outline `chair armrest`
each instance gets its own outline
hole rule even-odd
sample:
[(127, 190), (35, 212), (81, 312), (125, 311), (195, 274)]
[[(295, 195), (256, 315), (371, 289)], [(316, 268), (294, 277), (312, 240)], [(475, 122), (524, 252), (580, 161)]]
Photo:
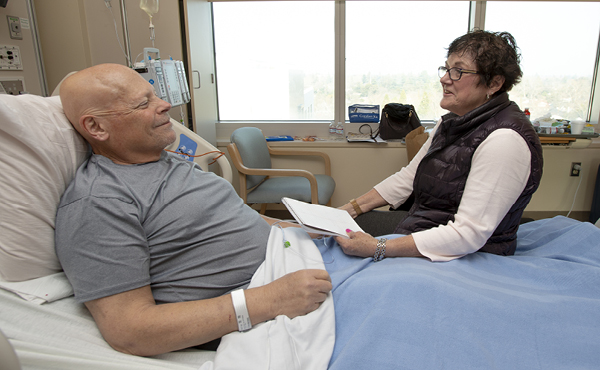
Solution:
[(244, 165), (236, 145), (231, 143), (226, 146), (234, 165), (239, 172), (248, 175), (275, 176), (297, 176), (307, 178), (309, 181), (311, 189), (311, 202), (314, 204), (318, 204), (318, 187), (316, 177), (311, 172), (300, 169), (270, 169), (250, 168)]
[(325, 165), (325, 174), (331, 176), (331, 167), (330, 158), (327, 153), (318, 151), (306, 151), (291, 149), (275, 149), (268, 147), (269, 151), (271, 155), (278, 155), (301, 156), (319, 156), (324, 159)]
[(299, 176), (307, 178), (312, 183), (314, 179), (316, 185), (316, 179), (314, 175), (310, 172), (306, 170), (298, 169), (278, 169), (256, 168), (250, 168), (244, 165), (238, 150), (234, 144), (228, 144), (227, 148), (230, 155), (235, 166), (238, 171), (246, 175), (276, 176)]

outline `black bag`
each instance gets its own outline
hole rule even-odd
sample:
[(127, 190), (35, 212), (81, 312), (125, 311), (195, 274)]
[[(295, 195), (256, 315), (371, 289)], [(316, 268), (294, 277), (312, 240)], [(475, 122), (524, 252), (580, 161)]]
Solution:
[(383, 140), (394, 139), (403, 139), (408, 133), (421, 126), (421, 123), (413, 106), (408, 104), (389, 103), (384, 106), (382, 112), (379, 127), (379, 135)]

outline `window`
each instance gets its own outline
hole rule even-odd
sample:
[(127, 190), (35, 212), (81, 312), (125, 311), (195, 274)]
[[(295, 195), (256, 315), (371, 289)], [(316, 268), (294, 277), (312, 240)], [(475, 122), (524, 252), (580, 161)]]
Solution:
[(441, 97), (441, 86), (437, 71), (438, 67), (444, 65), (448, 46), (452, 40), (468, 31), (469, 17), (469, 1), (442, 1), (438, 2), (418, 1), (348, 1), (346, 5), (346, 106), (358, 103), (379, 104), (381, 109), (386, 103), (395, 102), (414, 105), (420, 119), (435, 119), (446, 113), (439, 105)]
[[(251, 1), (251, 2), (213, 2), (214, 33), (219, 119), (223, 121), (335, 121), (347, 119), (347, 106), (358, 103), (379, 104), (382, 108), (388, 101), (413, 104), (421, 120), (435, 120), (447, 112), (440, 108), (441, 90), (437, 68), (445, 62), (448, 45), (457, 37), (467, 32), (470, 25), (484, 24), (487, 31), (509, 31), (515, 38), (522, 54), (523, 80), (508, 94), (522, 108), (529, 107), (533, 119), (547, 114), (568, 119), (589, 117), (599, 32), (600, 2), (454, 1)], [(335, 90), (336, 86), (344, 86), (343, 95)], [(345, 49), (336, 49), (337, 44), (345, 45)]]
[(334, 2), (293, 2), (230, 2), (213, 4), (214, 29), (219, 113), (220, 120), (333, 120), (334, 100)]
[(492, 31), (508, 31), (514, 36), (521, 51), (521, 66), (524, 75), (521, 82), (509, 93), (511, 100), (515, 101), (522, 109), (529, 107), (533, 119), (549, 114), (556, 118), (573, 119), (577, 118), (586, 119), (588, 114), (600, 24), (600, 3), (586, 2), (550, 2), (542, 4), (534, 2), (494, 2), (487, 2), (486, 10), (485, 29)]

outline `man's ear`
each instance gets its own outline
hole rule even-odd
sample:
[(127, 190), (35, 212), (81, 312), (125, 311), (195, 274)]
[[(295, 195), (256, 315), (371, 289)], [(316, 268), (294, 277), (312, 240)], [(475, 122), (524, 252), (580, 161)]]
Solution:
[(108, 139), (109, 135), (104, 126), (98, 119), (97, 117), (90, 115), (85, 115), (80, 118), (79, 122), (81, 129), (85, 132), (92, 138), (98, 141), (104, 141)]

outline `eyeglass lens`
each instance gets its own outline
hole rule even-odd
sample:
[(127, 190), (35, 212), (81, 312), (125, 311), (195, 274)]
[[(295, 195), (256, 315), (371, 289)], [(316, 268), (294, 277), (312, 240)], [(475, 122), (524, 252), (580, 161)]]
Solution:
[(438, 70), (438, 75), (441, 79), (448, 72), (451, 80), (458, 80), (461, 78), (462, 72), (461, 70), (454, 68), (449, 69), (445, 67), (439, 67)]

